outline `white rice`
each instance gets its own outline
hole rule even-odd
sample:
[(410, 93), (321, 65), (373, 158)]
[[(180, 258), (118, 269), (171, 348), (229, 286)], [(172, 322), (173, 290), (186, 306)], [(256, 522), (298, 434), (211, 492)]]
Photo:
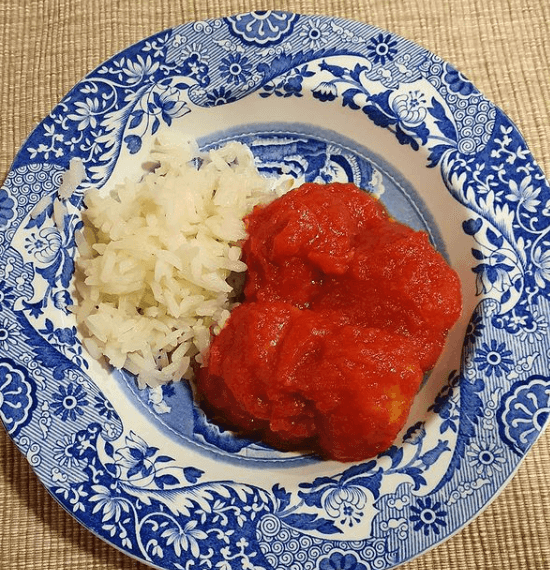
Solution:
[(193, 142), (173, 144), (156, 142), (150, 158), (155, 168), (137, 181), (127, 180), (104, 197), (94, 188), (85, 193), (84, 229), (77, 237), (78, 252), (76, 286), (80, 302), (73, 308), (84, 337), (84, 345), (93, 358), (105, 356), (114, 367), (126, 369), (136, 375), (140, 386), (157, 386), (163, 383), (192, 377), (192, 359), (200, 363), (206, 354), (212, 333), (216, 334), (223, 325), (235, 303), (235, 292), (226, 280), (232, 272), (244, 272), (247, 268), (241, 260), (240, 242), (247, 237), (243, 219), (257, 204), (269, 202), (292, 187), (290, 179), (275, 181), (262, 177), (255, 166), (252, 152), (242, 144), (233, 142), (202, 156)]

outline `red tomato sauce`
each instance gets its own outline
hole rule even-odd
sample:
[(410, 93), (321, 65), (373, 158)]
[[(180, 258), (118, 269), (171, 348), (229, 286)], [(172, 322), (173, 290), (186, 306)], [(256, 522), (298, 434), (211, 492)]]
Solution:
[(243, 245), (243, 258), (248, 266), (243, 303), (233, 311), (224, 328), (211, 344), (206, 366), (198, 371), (197, 390), (206, 413), (224, 427), (258, 439), (278, 449), (312, 451), (325, 458), (346, 461), (361, 461), (389, 448), (403, 427), (425, 372), (433, 368), (443, 348), (448, 331), (461, 313), (461, 290), (458, 276), (429, 242), (428, 237), (392, 219), (380, 201), (351, 184), (334, 183), (326, 185), (308, 183), (265, 206), (255, 208), (246, 220), (249, 237)]

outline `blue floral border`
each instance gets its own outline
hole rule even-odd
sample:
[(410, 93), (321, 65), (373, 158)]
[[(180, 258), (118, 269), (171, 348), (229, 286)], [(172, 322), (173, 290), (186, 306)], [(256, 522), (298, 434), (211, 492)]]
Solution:
[[(244, 568), (313, 567), (323, 569), (389, 568), (424, 551), (465, 524), (503, 485), (547, 423), (550, 398), (548, 367), (548, 312), (550, 188), (517, 129), (456, 70), (436, 56), (401, 38), (361, 23), (278, 12), (259, 12), (189, 24), (159, 33), (114, 56), (79, 83), (30, 136), (16, 158), (0, 194), (0, 416), (9, 433), (53, 495), (85, 526), (126, 552), (161, 568), (183, 568), (192, 563), (227, 570), (237, 562)], [(269, 489), (228, 481), (212, 481), (196, 464), (183, 467), (132, 431), (125, 430), (115, 409), (86, 375), (86, 361), (74, 327), (65, 325), (79, 211), (84, 188), (107, 181), (121, 153), (137, 154), (146, 138), (198, 108), (229, 104), (248, 95), (264, 99), (312, 97), (320, 106), (340, 106), (393, 133), (398, 143), (416, 151), (428, 168), (438, 168), (451, 195), (472, 213), (461, 225), (472, 244), (472, 257), (479, 301), (465, 337), (461, 369), (452, 372), (430, 409), (439, 433), (430, 439), (424, 419), (411, 426), (401, 443), (374, 459), (287, 489), (277, 485)], [(56, 191), (71, 158), (82, 158), (87, 179), (68, 203), (61, 229), (52, 223), (53, 203), (36, 217), (27, 217), (40, 198)], [(371, 513), (369, 538), (351, 541), (345, 537)], [(431, 480), (436, 464), (448, 466), (436, 482)], [(397, 481), (387, 492), (386, 481)]]

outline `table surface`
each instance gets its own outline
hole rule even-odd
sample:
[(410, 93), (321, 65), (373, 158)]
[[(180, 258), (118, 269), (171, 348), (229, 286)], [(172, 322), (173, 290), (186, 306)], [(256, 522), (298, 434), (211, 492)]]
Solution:
[[(274, 7), (265, 0), (213, 0), (203, 3), (187, 0), (0, 0), (0, 181), (7, 175), (10, 164), (26, 136), (77, 81), (99, 64), (127, 46), (158, 31), (184, 22)], [(490, 99), (503, 109), (518, 126), (543, 170), (550, 173), (550, 68), (547, 57), (550, 52), (550, 1), (541, 0), (282, 0), (276, 8), (303, 13), (317, 13), (356, 19), (389, 30), (417, 42), (456, 66)], [(405, 570), (435, 569), (550, 569), (550, 481), (546, 475), (550, 464), (550, 431), (540, 438), (507, 488), (479, 517), (450, 540), (401, 567)], [(30, 569), (143, 569), (148, 568), (102, 542), (73, 520), (47, 493), (6, 434), (0, 429), (0, 560), (0, 566), (11, 570)]]

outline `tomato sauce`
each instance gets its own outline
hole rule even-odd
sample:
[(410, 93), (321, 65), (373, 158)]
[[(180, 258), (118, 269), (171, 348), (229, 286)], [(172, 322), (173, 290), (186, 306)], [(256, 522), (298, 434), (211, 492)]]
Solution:
[(429, 242), (428, 237), (392, 219), (380, 201), (351, 184), (334, 183), (326, 185), (308, 183), (267, 205), (255, 209), (246, 220), (249, 237), (243, 245), (243, 258), (248, 266), (243, 303), (232, 312), (227, 324), (212, 342), (206, 366), (199, 370), (197, 388), (207, 414), (223, 426), (282, 450), (311, 450), (328, 459), (351, 461), (363, 460), (389, 448), (402, 428), (425, 372), (433, 367), (442, 351), (447, 333), (461, 313), (461, 292), (459, 278)]

